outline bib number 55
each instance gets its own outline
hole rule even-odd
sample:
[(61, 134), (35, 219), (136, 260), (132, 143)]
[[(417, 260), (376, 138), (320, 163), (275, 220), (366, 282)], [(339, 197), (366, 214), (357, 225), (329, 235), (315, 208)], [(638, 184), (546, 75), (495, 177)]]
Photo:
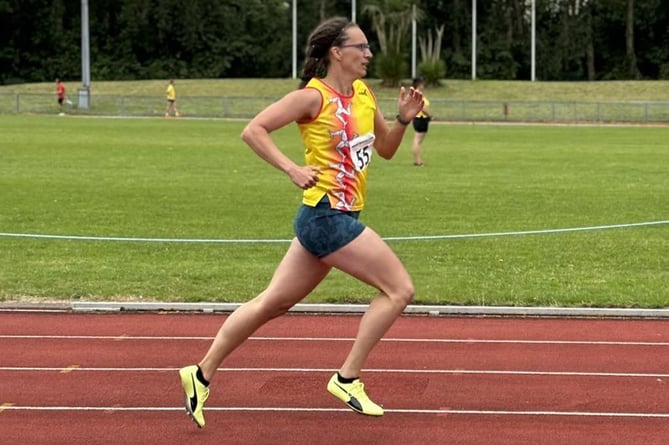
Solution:
[(364, 135), (356, 137), (350, 141), (350, 155), (354, 166), (357, 171), (361, 171), (365, 170), (371, 161), (373, 149), (373, 144), (375, 140), (375, 136), (372, 132)]

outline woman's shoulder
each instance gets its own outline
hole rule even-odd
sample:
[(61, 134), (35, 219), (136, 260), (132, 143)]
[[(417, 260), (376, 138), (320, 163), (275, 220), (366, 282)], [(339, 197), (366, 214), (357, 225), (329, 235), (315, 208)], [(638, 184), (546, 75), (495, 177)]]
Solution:
[(356, 94), (364, 96), (368, 96), (375, 101), (376, 97), (371, 87), (362, 79), (358, 79), (353, 82), (353, 87)]
[(307, 86), (307, 87), (289, 92), (281, 101), (286, 109), (297, 110), (301, 111), (304, 115), (303, 119), (298, 119), (298, 122), (304, 122), (309, 121), (317, 115), (323, 104), (323, 96), (320, 90), (311, 86)]

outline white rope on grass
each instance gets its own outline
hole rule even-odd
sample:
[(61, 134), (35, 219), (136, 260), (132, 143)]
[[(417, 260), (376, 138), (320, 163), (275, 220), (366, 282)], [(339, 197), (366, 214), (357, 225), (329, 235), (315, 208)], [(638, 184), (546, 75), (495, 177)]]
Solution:
[[(124, 237), (115, 237), (93, 236), (37, 234), (23, 233), (12, 233), (0, 232), (0, 237), (66, 240), (93, 241), (116, 242), (146, 242), (169, 243), (212, 243), (235, 244), (282, 243), (289, 243), (291, 239), (228, 239), (168, 238)], [(387, 241), (418, 241), (452, 239), (480, 238), (510, 236), (515, 236), (593, 231), (653, 226), (669, 224), (669, 220), (654, 221), (582, 227), (501, 232), (470, 234), (435, 235), (387, 237), (382, 238)]]

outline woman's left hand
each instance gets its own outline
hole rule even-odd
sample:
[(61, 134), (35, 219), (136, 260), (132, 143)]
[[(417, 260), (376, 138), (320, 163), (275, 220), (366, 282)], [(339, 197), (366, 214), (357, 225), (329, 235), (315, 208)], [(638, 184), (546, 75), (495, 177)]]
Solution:
[(418, 90), (412, 87), (407, 90), (405, 87), (401, 87), (400, 94), (398, 101), (398, 111), (401, 118), (405, 121), (411, 121), (422, 109), (424, 105), (423, 94)]

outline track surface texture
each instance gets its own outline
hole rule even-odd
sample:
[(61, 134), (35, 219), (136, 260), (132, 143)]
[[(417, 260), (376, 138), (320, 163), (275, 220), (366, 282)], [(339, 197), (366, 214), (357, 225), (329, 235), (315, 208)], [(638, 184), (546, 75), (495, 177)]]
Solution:
[(370, 397), (383, 405), (387, 413), (379, 419), (353, 413), (324, 388), (349, 350), (360, 319), (358, 315), (287, 314), (265, 325), (223, 363), (211, 385), (211, 394), (205, 407), (206, 427), (200, 430), (185, 415), (177, 369), (200, 360), (226, 315), (183, 313), (96, 313), (0, 311), (0, 444), (256, 444), (403, 444), (566, 444), (669, 444), (669, 320), (402, 316), (372, 353), (361, 376)]

